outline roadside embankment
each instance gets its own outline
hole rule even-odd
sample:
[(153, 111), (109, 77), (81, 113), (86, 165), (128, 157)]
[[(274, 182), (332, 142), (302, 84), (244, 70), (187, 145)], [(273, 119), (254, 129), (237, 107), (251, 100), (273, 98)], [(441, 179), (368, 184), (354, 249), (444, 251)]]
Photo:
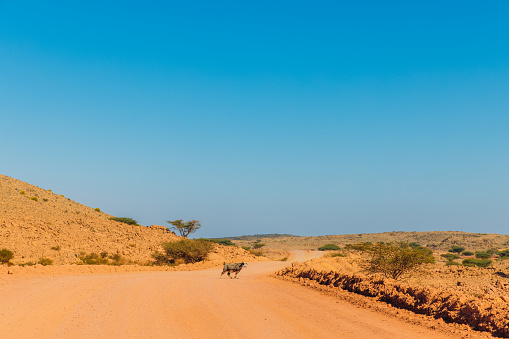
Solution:
[(280, 270), (276, 275), (281, 278), (298, 282), (304, 285), (320, 288), (325, 287), (332, 289), (340, 289), (374, 298), (399, 308), (426, 315), (449, 322), (469, 325), (473, 330), (486, 331), (500, 337), (509, 337), (509, 298), (505, 296), (493, 300), (482, 296), (478, 297), (464, 293), (426, 286), (413, 286), (409, 284), (388, 279), (378, 276), (367, 276), (358, 273), (318, 270), (305, 263), (293, 263), (292, 266)]

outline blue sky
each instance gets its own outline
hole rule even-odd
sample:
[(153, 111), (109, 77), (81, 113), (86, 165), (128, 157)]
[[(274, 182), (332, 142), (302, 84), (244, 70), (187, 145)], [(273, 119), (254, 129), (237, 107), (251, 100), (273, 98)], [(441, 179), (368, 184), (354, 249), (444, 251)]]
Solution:
[(456, 230), (507, 234), (509, 222), (509, 22), (509, 2), (440, 1), (276, 2), (134, 2), (0, 1), (0, 173), (34, 184), (111, 214), (135, 218), (144, 225), (166, 225), (165, 220), (199, 219), (203, 226), (196, 236), (215, 237), (262, 233), (284, 233), (312, 235), (400, 231)]

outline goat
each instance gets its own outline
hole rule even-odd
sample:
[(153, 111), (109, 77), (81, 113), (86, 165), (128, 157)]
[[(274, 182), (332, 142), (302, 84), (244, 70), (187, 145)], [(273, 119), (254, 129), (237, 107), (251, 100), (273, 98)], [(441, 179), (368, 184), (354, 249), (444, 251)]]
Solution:
[(221, 274), (220, 278), (222, 278), (222, 275), (227, 272), (227, 275), (231, 278), (233, 277), (229, 274), (232, 272), (235, 272), (235, 278), (238, 279), (238, 275), (240, 271), (241, 271), (243, 267), (247, 266), (247, 263), (245, 262), (241, 262), (243, 263), (222, 263), (224, 264), (222, 273)]

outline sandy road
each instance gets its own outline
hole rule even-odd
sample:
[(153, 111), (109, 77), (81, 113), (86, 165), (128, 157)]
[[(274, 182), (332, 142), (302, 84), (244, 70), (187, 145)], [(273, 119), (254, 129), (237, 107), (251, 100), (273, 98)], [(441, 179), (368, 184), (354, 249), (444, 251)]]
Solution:
[[(370, 310), (363, 309), (298, 285), (268, 277), (267, 275), (289, 264), (284, 262), (253, 262), (242, 271), (238, 280), (225, 278), (219, 279), (221, 268), (189, 272), (146, 272), (107, 274), (27, 277), (13, 275), (0, 279), (0, 338), (332, 338), (446, 338), (441, 333), (428, 330)], [(296, 253), (295, 259), (304, 254)]]

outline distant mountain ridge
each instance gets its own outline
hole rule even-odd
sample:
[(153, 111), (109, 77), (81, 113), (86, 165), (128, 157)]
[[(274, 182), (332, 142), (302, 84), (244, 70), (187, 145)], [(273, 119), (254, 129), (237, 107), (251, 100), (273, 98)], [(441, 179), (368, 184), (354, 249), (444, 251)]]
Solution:
[(287, 234), (281, 234), (276, 233), (272, 234), (263, 234), (247, 235), (232, 237), (227, 237), (216, 238), (214, 239), (219, 239), (240, 240), (245, 240), (249, 241), (250, 240), (254, 240), (264, 238), (271, 238), (292, 237), (300, 237), (295, 235)]

